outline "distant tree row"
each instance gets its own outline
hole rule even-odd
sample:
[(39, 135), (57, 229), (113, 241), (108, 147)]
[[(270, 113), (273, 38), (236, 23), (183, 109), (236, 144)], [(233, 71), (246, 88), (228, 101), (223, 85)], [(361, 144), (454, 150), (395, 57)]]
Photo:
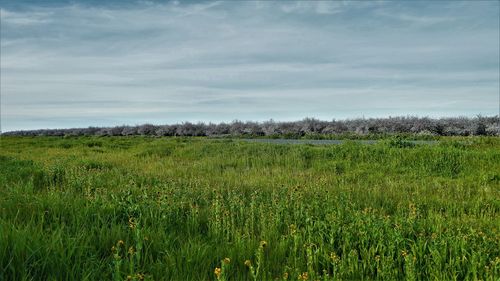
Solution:
[(498, 116), (490, 117), (477, 116), (473, 118), (461, 117), (433, 119), (425, 117), (397, 117), (341, 120), (323, 121), (312, 118), (307, 118), (300, 121), (290, 122), (278, 122), (271, 120), (263, 122), (250, 122), (234, 121), (230, 123), (195, 123), (185, 122), (180, 124), (166, 125), (158, 125), (146, 124), (135, 126), (98, 127), (59, 129), (49, 129), (14, 131), (4, 133), (3, 135), (28, 136), (129, 136), (133, 135), (156, 136), (277, 136), (300, 137), (310, 135), (328, 135), (353, 134), (361, 135), (376, 134), (395, 134), (399, 133), (424, 135), (447, 136), (492, 135), (500, 135)]

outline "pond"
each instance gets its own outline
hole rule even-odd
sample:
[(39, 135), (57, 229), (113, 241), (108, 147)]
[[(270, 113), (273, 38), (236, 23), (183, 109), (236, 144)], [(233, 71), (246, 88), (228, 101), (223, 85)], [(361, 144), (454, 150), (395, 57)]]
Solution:
[[(354, 142), (364, 144), (374, 144), (380, 141), (378, 140), (325, 140), (303, 139), (240, 139), (241, 141), (250, 142), (264, 143), (279, 144), (301, 144), (324, 145), (328, 145), (341, 144), (347, 142)], [(410, 140), (411, 143), (416, 144), (435, 144), (439, 141), (427, 140)]]

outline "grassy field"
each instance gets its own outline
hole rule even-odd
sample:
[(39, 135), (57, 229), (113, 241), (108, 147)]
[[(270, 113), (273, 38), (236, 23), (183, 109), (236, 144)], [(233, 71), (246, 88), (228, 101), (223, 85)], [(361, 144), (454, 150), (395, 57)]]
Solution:
[(351, 142), (331, 146), (284, 145), (198, 138), (91, 137), (69, 138), (44, 137), (2, 137), (0, 151), (0, 280), (336, 280), (500, 280), (500, 137), (444, 138), (436, 145), (413, 145), (401, 140), (384, 140), (371, 146)]

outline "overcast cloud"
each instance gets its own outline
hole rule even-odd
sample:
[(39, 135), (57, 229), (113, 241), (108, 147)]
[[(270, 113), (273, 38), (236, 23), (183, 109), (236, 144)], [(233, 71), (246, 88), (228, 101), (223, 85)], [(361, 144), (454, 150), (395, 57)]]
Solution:
[(144, 1), (101, 4), (89, 1), (47, 1), (42, 5), (34, 1), (1, 1), (1, 60), (2, 130), (99, 126), (147, 123), (161, 124), (187, 121), (276, 120), (295, 120), (310, 116), (322, 119), (411, 115), (438, 117), (464, 115), (498, 115), (500, 82), (499, 63), (499, 1), (380, 2), (376, 1), (260, 2), (241, 1), (189, 3)]

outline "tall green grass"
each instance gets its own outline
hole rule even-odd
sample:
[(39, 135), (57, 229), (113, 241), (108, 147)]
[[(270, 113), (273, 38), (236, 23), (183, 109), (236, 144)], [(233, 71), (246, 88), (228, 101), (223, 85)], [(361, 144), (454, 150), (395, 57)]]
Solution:
[(351, 142), (340, 145), (321, 146), (248, 143), (236, 140), (210, 140), (202, 138), (83, 137), (77, 138), (25, 137), (2, 137), (0, 155), (0, 280), (331, 280), (498, 280), (500, 276), (500, 138), (444, 138), (436, 145), (413, 145), (398, 139), (388, 139), (372, 146)]

